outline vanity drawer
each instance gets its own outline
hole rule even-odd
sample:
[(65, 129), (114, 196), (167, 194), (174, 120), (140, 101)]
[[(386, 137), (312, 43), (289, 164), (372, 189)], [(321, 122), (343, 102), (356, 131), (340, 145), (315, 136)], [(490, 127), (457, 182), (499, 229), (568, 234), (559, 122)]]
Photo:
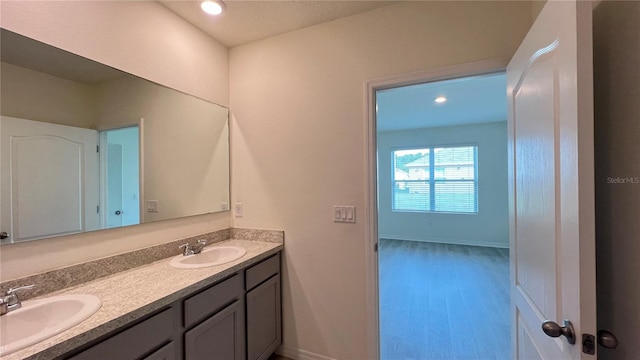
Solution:
[(132, 359), (139, 359), (150, 352), (173, 339), (177, 325), (175, 322), (174, 309), (170, 308), (119, 333), (76, 355), (67, 359), (74, 360), (117, 359), (121, 360)]
[(184, 325), (187, 329), (192, 326), (211, 315), (212, 315), (234, 301), (241, 298), (243, 294), (243, 275), (240, 273), (233, 276), (189, 298), (184, 301)]
[(150, 355), (144, 358), (144, 360), (176, 360), (176, 351), (174, 342), (170, 342), (170, 343), (164, 346)]
[(279, 254), (277, 254), (257, 264), (246, 270), (246, 290), (250, 290), (264, 281), (268, 279), (275, 274), (279, 273), (280, 265), (280, 261)]

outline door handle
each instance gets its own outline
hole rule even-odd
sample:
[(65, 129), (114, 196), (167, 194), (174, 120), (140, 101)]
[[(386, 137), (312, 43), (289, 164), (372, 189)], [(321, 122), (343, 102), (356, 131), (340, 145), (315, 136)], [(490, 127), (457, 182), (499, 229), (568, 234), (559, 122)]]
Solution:
[(597, 338), (598, 344), (608, 349), (614, 349), (618, 346), (618, 341), (615, 335), (612, 333), (606, 330), (599, 330), (597, 334)]
[(0, 232), (0, 239), (5, 239), (9, 237), (9, 234), (8, 233), (3, 231), (4, 232)]
[(564, 335), (569, 343), (570, 344), (575, 344), (576, 340), (575, 332), (572, 323), (568, 320), (563, 320), (563, 326), (558, 325), (557, 323), (553, 321), (548, 320), (542, 323), (542, 329), (545, 334), (551, 337), (555, 338)]

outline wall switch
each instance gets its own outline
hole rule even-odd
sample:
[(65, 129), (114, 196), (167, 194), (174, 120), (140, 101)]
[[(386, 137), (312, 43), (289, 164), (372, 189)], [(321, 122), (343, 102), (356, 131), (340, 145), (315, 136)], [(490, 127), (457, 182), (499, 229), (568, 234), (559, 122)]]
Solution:
[(355, 206), (333, 206), (333, 222), (350, 223), (356, 223), (356, 215)]
[(152, 213), (158, 213), (159, 211), (158, 204), (158, 200), (148, 200), (147, 203), (147, 212)]
[(347, 208), (346, 215), (346, 221), (349, 222), (355, 222), (355, 208)]
[(234, 209), (235, 215), (235, 217), (243, 217), (243, 204), (241, 203), (235, 203)]
[(224, 211), (229, 210), (229, 206), (228, 202), (221, 202), (220, 205), (220, 210)]

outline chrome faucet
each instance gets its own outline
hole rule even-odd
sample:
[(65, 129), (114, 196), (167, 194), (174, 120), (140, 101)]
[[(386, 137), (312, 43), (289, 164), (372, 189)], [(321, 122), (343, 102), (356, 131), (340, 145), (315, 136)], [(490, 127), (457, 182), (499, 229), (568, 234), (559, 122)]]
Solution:
[(183, 256), (185, 256), (197, 254), (201, 253), (203, 249), (207, 242), (206, 240), (198, 240), (197, 244), (193, 247), (187, 243), (180, 245), (179, 248), (183, 248)]
[(19, 309), (22, 305), (20, 300), (17, 295), (17, 291), (32, 289), (36, 285), (30, 285), (26, 286), (22, 286), (17, 288), (10, 288), (4, 295), (0, 296), (0, 315), (3, 315), (9, 312)]

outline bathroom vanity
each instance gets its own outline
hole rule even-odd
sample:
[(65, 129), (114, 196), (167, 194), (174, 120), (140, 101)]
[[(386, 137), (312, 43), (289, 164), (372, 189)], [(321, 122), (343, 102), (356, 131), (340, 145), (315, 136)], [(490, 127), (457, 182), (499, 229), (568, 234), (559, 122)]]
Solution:
[(234, 274), (217, 283), (189, 295), (123, 329), (106, 335), (105, 339), (65, 359), (76, 360), (117, 359), (143, 359), (150, 360), (173, 359), (246, 359), (267, 359), (280, 344), (281, 340), (280, 293), (280, 254), (275, 254), (266, 260)]
[(210, 359), (267, 359), (281, 344), (281, 310), (280, 271), (282, 243), (231, 239), (214, 244), (244, 247), (248, 252), (241, 258), (223, 265), (193, 269), (178, 269), (169, 265), (171, 257), (45, 296), (73, 294), (92, 294), (103, 300), (101, 309), (83, 322), (68, 330), (39, 343), (0, 358), (4, 359), (71, 359), (75, 360), (116, 359), (183, 359), (187, 360)]

